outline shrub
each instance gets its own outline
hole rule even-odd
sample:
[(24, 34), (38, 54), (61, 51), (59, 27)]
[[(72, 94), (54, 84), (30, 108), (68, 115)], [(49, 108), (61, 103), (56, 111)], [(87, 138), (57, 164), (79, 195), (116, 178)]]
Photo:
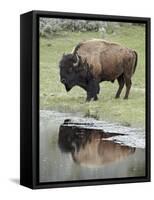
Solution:
[(78, 32), (93, 31), (98, 31), (101, 33), (101, 37), (104, 38), (106, 34), (110, 34), (114, 33), (119, 26), (124, 26), (133, 25), (130, 23), (112, 22), (99, 21), (87, 20), (81, 20), (73, 19), (75, 20), (69, 19), (50, 18), (40, 18), (40, 36), (44, 37), (48, 37), (52, 36), (56, 34), (60, 34), (63, 31), (70, 31), (74, 32), (74, 31)]

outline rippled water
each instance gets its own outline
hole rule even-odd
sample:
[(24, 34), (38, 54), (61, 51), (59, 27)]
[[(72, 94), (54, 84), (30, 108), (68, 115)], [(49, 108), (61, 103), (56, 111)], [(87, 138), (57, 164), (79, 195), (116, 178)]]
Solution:
[(145, 176), (145, 141), (144, 130), (128, 127), (121, 126), (117, 124), (113, 124), (88, 118), (84, 118), (67, 113), (59, 113), (51, 111), (40, 111), (40, 182), (64, 181), (92, 179), (100, 179), (111, 178), (126, 177)]

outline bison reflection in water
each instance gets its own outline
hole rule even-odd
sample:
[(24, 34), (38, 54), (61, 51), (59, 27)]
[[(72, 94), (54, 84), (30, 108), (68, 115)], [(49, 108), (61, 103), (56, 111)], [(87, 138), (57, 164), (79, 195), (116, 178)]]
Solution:
[(63, 56), (59, 64), (60, 70), (60, 77), (61, 81), (65, 86), (66, 91), (70, 91), (73, 87), (77, 85), (84, 89), (87, 93), (87, 101), (90, 101), (91, 99), (96, 100), (98, 99), (97, 94), (99, 94), (100, 88), (99, 83), (103, 81), (111, 81), (112, 83), (117, 79), (119, 86), (119, 88), (114, 98), (119, 98), (125, 83), (126, 87), (126, 92), (124, 98), (125, 99), (129, 98), (128, 97), (132, 82), (131, 81), (132, 76), (135, 71), (137, 63), (137, 54), (134, 50), (127, 48), (115, 43), (111, 43), (103, 40), (93, 39), (95, 40), (91, 40), (79, 43), (74, 49), (72, 53)]
[(77, 127), (65, 126), (61, 125), (60, 127), (59, 134), (59, 146), (62, 152), (71, 153), (73, 160), (77, 163), (81, 165), (92, 166), (98, 166), (117, 161), (119, 161), (132, 154), (135, 152), (135, 148), (130, 147), (121, 145), (112, 141), (105, 140), (103, 139), (113, 136), (118, 135), (120, 134), (112, 133), (106, 133), (101, 130), (85, 129)]

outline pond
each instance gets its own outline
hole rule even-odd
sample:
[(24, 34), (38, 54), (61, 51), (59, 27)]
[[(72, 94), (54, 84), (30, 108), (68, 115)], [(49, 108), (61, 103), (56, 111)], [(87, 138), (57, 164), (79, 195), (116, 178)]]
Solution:
[(86, 118), (70, 113), (60, 113), (52, 111), (42, 110), (40, 112), (40, 182), (70, 181), (75, 180), (101, 179), (126, 177), (145, 176), (145, 131), (142, 129), (129, 127), (125, 127), (120, 125), (97, 120), (90, 118)]

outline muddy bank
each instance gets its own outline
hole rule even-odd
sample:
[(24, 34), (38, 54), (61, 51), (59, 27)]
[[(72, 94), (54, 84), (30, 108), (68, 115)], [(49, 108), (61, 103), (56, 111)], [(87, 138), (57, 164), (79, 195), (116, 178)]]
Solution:
[(111, 123), (104, 121), (97, 120), (92, 118), (85, 118), (81, 116), (79, 116), (79, 114), (66, 113), (62, 113), (53, 111), (41, 110), (40, 113), (40, 126), (42, 126), (47, 123), (48, 124), (50, 123), (50, 119), (52, 122), (54, 119), (55, 123), (60, 125), (63, 124), (63, 126), (73, 126), (82, 128), (86, 129), (103, 130), (104, 132), (113, 133), (117, 133), (120, 135), (114, 135), (111, 137), (105, 139), (107, 140), (114, 141), (121, 144), (126, 145), (133, 147), (140, 148), (145, 148), (145, 130), (142, 128), (136, 128), (124, 126), (122, 126), (117, 123)]

